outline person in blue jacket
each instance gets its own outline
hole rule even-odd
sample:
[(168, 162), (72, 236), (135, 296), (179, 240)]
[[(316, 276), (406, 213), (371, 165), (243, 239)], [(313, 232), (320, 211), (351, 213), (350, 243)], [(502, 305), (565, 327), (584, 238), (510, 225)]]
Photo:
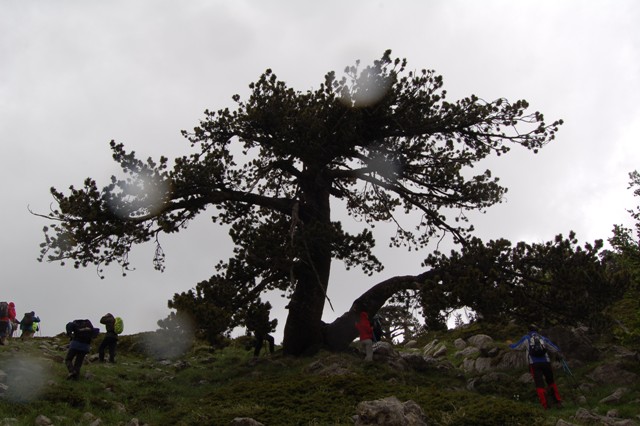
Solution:
[(517, 342), (509, 345), (510, 349), (525, 349), (531, 373), (533, 377), (538, 397), (544, 409), (549, 408), (546, 396), (545, 380), (550, 393), (555, 399), (558, 406), (561, 406), (561, 399), (557, 385), (555, 382), (550, 360), (549, 352), (560, 354), (561, 350), (548, 338), (539, 334), (536, 326), (530, 326), (529, 333), (525, 335)]
[(90, 350), (90, 346), (92, 339), (98, 336), (99, 332), (99, 328), (94, 328), (90, 320), (86, 319), (78, 319), (66, 324), (66, 333), (71, 339), (65, 360), (65, 364), (69, 373), (67, 379), (77, 380), (79, 378), (80, 370), (86, 356)]

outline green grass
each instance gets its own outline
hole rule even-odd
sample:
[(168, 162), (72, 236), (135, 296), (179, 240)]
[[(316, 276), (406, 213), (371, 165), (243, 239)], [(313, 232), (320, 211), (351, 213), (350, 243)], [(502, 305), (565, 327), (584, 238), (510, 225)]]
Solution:
[[(159, 361), (157, 348), (145, 355), (146, 335), (121, 336), (116, 364), (85, 363), (79, 381), (67, 381), (62, 358), (67, 350), (65, 337), (39, 338), (26, 342), (14, 341), (0, 348), (0, 370), (6, 371), (9, 388), (0, 399), (0, 419), (14, 417), (20, 425), (33, 425), (38, 414), (46, 415), (57, 425), (89, 424), (84, 413), (91, 413), (108, 425), (125, 424), (134, 417), (149, 425), (175, 425), (228, 424), (234, 417), (251, 417), (267, 425), (351, 425), (358, 402), (394, 396), (403, 401), (412, 400), (420, 405), (433, 425), (552, 425), (560, 418), (570, 421), (578, 406), (572, 402), (569, 379), (558, 372), (558, 382), (565, 397), (565, 408), (546, 412), (540, 410), (532, 385), (517, 382), (522, 371), (508, 372), (514, 380), (479, 385), (474, 393), (466, 389), (468, 378), (458, 369), (428, 369), (422, 372), (396, 370), (383, 363), (364, 364), (356, 352), (337, 354), (322, 352), (311, 358), (287, 358), (277, 354), (256, 360), (240, 345), (215, 352), (205, 345), (197, 344), (183, 355), (167, 361)], [(328, 376), (311, 372), (313, 363), (336, 364), (348, 370), (349, 374)], [(640, 397), (640, 387), (634, 386), (618, 409), (623, 414), (633, 417), (634, 402)], [(598, 401), (616, 388), (602, 387), (589, 394), (587, 408), (606, 412), (606, 407), (598, 407)], [(450, 347), (460, 332), (437, 336)], [(579, 379), (590, 369), (587, 365), (573, 371)]]

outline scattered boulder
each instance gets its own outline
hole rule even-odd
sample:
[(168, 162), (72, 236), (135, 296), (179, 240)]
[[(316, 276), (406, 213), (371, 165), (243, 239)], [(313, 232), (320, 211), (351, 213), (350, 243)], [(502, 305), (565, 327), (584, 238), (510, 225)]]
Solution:
[(237, 417), (232, 420), (229, 424), (231, 425), (242, 426), (265, 426), (261, 423), (252, 418), (241, 417)]
[(610, 426), (637, 426), (637, 423), (632, 420), (628, 419), (621, 419), (616, 417), (599, 415), (595, 413), (583, 408), (579, 408), (575, 415), (575, 419), (585, 424), (594, 424)]
[(466, 358), (474, 356), (480, 353), (480, 351), (477, 347), (473, 346), (468, 346), (457, 352), (455, 354), (456, 357), (461, 357)]
[(387, 342), (376, 342), (373, 346), (374, 357), (377, 355), (383, 357), (390, 357), (399, 356), (393, 345)]
[(559, 346), (566, 358), (576, 360), (590, 362), (600, 360), (600, 353), (597, 348), (593, 345), (593, 342), (588, 333), (589, 329), (585, 327), (576, 327), (576, 328), (561, 326), (557, 326), (546, 330), (544, 334)]
[(35, 420), (34, 424), (37, 426), (48, 426), (53, 425), (53, 422), (47, 417), (43, 415), (38, 415)]
[(495, 367), (498, 370), (509, 370), (524, 369), (528, 369), (528, 360), (524, 351), (509, 351), (501, 353)]
[(437, 356), (442, 356), (446, 351), (446, 346), (444, 343), (440, 343), (437, 338), (432, 341), (423, 348), (423, 356), (429, 356), (436, 357), (435, 354), (440, 354)]
[(454, 342), (454, 347), (455, 345), (456, 349), (461, 350), (465, 349), (467, 347), (467, 343), (462, 339), (461, 338), (457, 338)]
[(476, 371), (480, 373), (488, 371), (492, 369), (492, 358), (484, 357), (480, 357), (475, 360), (475, 362), (474, 367)]
[(419, 354), (413, 353), (401, 352), (400, 357), (407, 363), (409, 367), (416, 371), (424, 372), (424, 371), (428, 370), (431, 364), (427, 360), (427, 359)]
[(415, 340), (408, 340), (404, 345), (405, 348), (407, 349), (411, 349), (417, 347), (417, 341)]
[(638, 375), (632, 372), (625, 370), (619, 361), (614, 363), (604, 364), (598, 367), (591, 373), (587, 377), (597, 383), (602, 384), (606, 383), (620, 385), (630, 385), (635, 384), (638, 380)]
[(621, 400), (624, 395), (628, 392), (627, 388), (622, 387), (617, 389), (610, 395), (600, 400), (599, 402), (605, 404), (616, 404), (620, 403)]
[(560, 419), (556, 422), (555, 426), (577, 426), (576, 424), (568, 422), (562, 419)]
[(494, 342), (493, 338), (487, 335), (483, 334), (479, 334), (472, 336), (467, 339), (468, 344), (476, 347), (481, 350), (483, 349), (487, 349), (492, 346), (493, 346)]
[(609, 352), (612, 352), (615, 358), (623, 361), (636, 362), (640, 361), (640, 355), (638, 351), (633, 351), (624, 347), (616, 345), (613, 345), (608, 348)]
[(439, 345), (433, 353), (432, 356), (435, 358), (439, 358), (445, 356), (447, 352), (447, 348), (446, 345), (442, 344), (440, 345)]
[(356, 414), (354, 417), (354, 424), (357, 426), (372, 426), (376, 425), (395, 426), (427, 426), (425, 415), (421, 407), (413, 401), (400, 402), (395, 396), (389, 397), (372, 401), (364, 401), (359, 403), (356, 408)]

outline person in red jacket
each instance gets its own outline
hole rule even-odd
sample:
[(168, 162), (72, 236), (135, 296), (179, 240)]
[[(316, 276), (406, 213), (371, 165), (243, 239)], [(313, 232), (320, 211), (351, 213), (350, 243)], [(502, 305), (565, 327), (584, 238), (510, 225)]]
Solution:
[(10, 337), (12, 337), (14, 332), (18, 328), (19, 324), (16, 315), (15, 303), (13, 302), (9, 302), (8, 307), (8, 316), (10, 323), (11, 329), (8, 335)]
[(373, 329), (370, 323), (367, 312), (362, 311), (360, 314), (360, 321), (355, 324), (360, 336), (360, 342), (362, 347), (365, 351), (365, 361), (369, 362), (373, 360)]

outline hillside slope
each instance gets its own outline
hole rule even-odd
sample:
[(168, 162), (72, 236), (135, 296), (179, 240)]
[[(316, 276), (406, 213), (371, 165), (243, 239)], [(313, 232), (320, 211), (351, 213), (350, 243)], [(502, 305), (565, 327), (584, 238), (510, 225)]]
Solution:
[[(80, 381), (69, 381), (62, 361), (69, 341), (62, 335), (25, 341), (14, 339), (0, 349), (0, 424), (111, 425), (228, 425), (236, 418), (251, 418), (265, 425), (352, 425), (360, 403), (394, 396), (401, 401), (413, 401), (420, 406), (428, 425), (517, 425), (596, 424), (627, 425), (640, 424), (640, 369), (637, 352), (623, 349), (599, 348), (597, 359), (587, 362), (568, 357), (569, 372), (556, 363), (556, 377), (565, 400), (562, 408), (543, 411), (537, 402), (533, 386), (527, 379), (526, 369), (508, 362), (521, 354), (508, 351), (498, 335), (492, 338), (480, 329), (471, 328), (426, 336), (402, 349), (385, 344), (378, 347), (373, 363), (365, 364), (357, 350), (339, 354), (322, 352), (311, 358), (284, 358), (279, 353), (254, 359), (240, 338), (223, 350), (215, 351), (203, 344), (184, 347), (157, 333), (121, 336), (116, 364), (98, 364), (95, 345), (82, 370)], [(458, 349), (463, 345), (469, 348), (477, 335), (486, 336), (484, 346), (476, 351)]]

